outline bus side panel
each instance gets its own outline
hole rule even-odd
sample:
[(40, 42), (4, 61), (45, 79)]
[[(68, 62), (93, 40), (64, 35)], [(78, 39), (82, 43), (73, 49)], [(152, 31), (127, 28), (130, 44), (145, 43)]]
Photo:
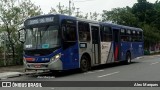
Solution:
[(111, 42), (101, 42), (101, 64), (105, 64), (108, 60), (109, 53), (111, 46)]
[[(130, 51), (131, 43), (132, 42), (121, 42), (121, 61), (125, 60), (126, 58), (126, 54), (129, 49)], [(133, 52), (131, 50), (131, 55), (133, 55)]]
[(68, 48), (62, 52), (62, 59), (61, 57), (63, 65), (63, 70), (74, 69), (79, 68), (79, 54), (78, 47), (78, 43), (75, 44), (75, 45)]
[(107, 56), (107, 60), (106, 63), (113, 63), (114, 61), (114, 51), (113, 42), (111, 42), (111, 44), (109, 48), (109, 52)]
[(133, 51), (132, 49), (133, 53), (132, 58), (136, 58), (139, 54), (138, 50), (139, 44), (140, 43), (134, 42), (132, 44)]
[(134, 54), (132, 58), (135, 58), (143, 55), (143, 42), (133, 42), (132, 45), (133, 50)]

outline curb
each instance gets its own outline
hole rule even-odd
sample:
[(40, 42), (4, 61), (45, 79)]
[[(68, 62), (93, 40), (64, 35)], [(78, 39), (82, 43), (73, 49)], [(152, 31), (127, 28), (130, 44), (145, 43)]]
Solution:
[[(0, 76), (0, 80), (4, 80), (8, 78), (12, 78), (21, 76), (25, 75), (29, 75), (36, 74), (47, 73), (43, 71), (44, 72), (40, 71), (42, 72), (12, 72), (10, 73), (14, 73), (9, 75), (3, 76), (5, 75)], [(16, 73), (18, 74), (13, 74)], [(7, 71), (6, 73), (8, 73)], [(2, 74), (1, 72), (0, 74)], [(3, 74), (4, 74), (4, 73), (3, 72)]]
[(35, 71), (33, 72), (27, 72), (23, 73), (26, 75), (37, 74), (47, 73), (46, 72), (48, 71)]
[(0, 76), (0, 80), (4, 80), (8, 78), (18, 77), (24, 75), (26, 73), (18, 72), (16, 73), (18, 74), (12, 74), (4, 76)]

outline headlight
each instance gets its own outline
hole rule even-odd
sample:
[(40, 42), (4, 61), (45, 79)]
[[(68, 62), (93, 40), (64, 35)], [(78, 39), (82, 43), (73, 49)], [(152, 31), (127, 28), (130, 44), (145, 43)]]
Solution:
[(59, 54), (55, 55), (55, 56), (51, 58), (51, 61), (57, 60), (61, 58), (61, 54)]
[(59, 59), (61, 56), (62, 55), (58, 54), (55, 56), (55, 59)]

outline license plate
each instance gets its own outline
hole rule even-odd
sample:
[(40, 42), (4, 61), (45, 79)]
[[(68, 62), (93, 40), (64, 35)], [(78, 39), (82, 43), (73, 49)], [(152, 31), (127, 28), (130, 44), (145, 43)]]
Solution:
[(36, 68), (40, 68), (41, 66), (41, 64), (37, 64), (33, 66)]

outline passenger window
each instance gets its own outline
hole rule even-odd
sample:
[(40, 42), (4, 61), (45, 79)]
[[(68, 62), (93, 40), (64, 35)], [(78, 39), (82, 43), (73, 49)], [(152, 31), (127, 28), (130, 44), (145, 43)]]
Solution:
[(125, 35), (126, 34), (126, 30), (125, 29), (121, 29), (121, 35)]
[(131, 34), (131, 30), (127, 30), (127, 35), (130, 35)]
[(63, 49), (65, 49), (71, 46), (75, 45), (75, 44), (77, 40), (76, 27), (76, 22), (72, 20), (66, 20), (66, 19), (62, 21), (62, 31), (63, 45)]
[(136, 36), (137, 33), (134, 29), (132, 32), (132, 42), (136, 42), (137, 40), (137, 34)]
[(142, 31), (140, 31), (139, 36), (139, 41), (142, 42), (143, 41), (142, 38), (143, 40), (143, 35)]
[(112, 29), (110, 27), (104, 26), (106, 27), (101, 27), (101, 41), (104, 42), (108, 42), (112, 41)]
[(131, 36), (131, 30), (121, 29), (121, 41), (124, 42), (130, 42), (132, 38), (131, 38), (130, 34)]
[(86, 42), (90, 41), (90, 33), (89, 24), (84, 22), (79, 22), (78, 24), (79, 36), (79, 40), (82, 42)]
[(66, 25), (66, 29), (63, 30), (64, 40), (67, 41), (76, 41), (77, 37), (76, 39), (76, 26), (68, 25)]

